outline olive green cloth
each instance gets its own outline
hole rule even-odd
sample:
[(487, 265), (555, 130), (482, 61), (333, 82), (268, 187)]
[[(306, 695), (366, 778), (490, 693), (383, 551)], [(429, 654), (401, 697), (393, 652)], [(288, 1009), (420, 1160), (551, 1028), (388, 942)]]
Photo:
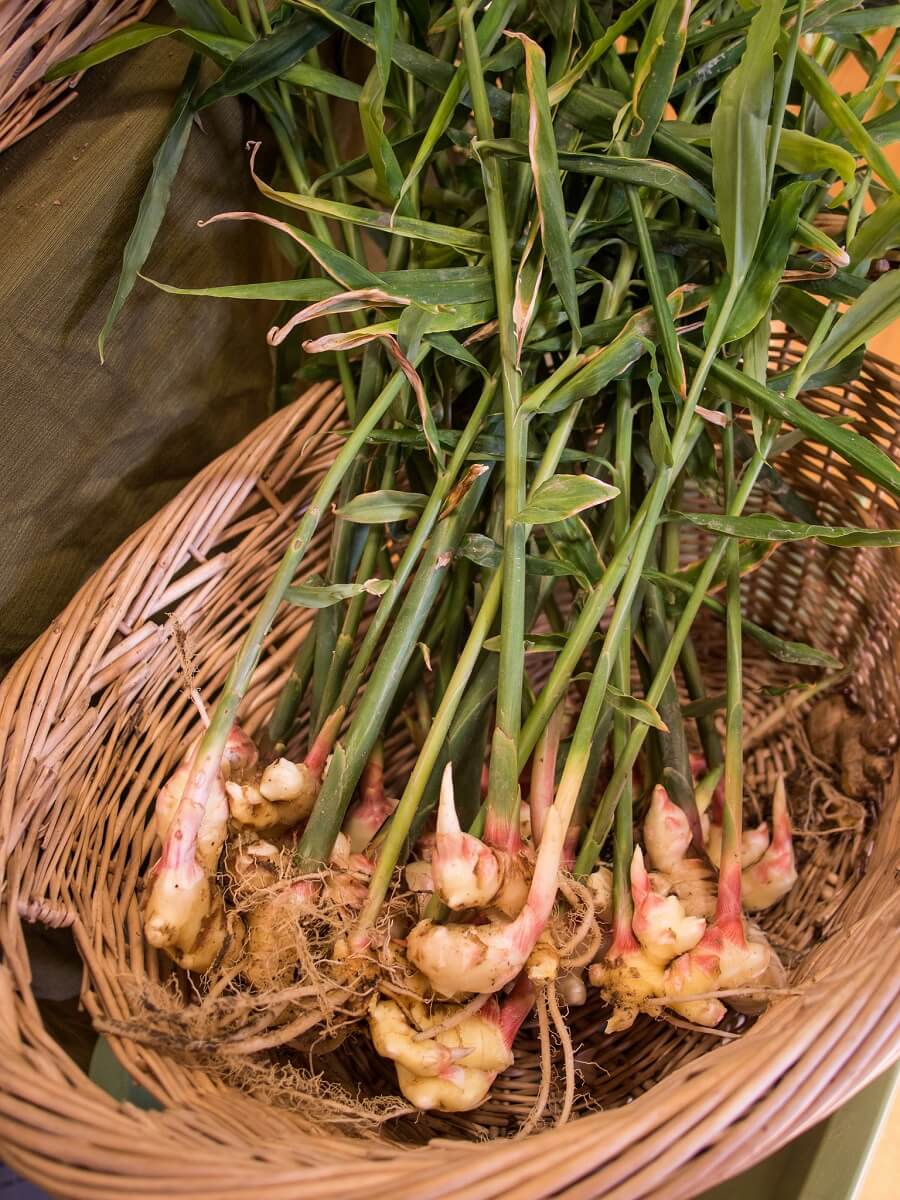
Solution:
[[(112, 297), (126, 240), (189, 58), (186, 49), (165, 39), (90, 71), (79, 84), (79, 97), (63, 112), (0, 157), (0, 568), (0, 669), (8, 664), (47, 626), (92, 569), (206, 463), (248, 432), (268, 411), (272, 371), (264, 336), (273, 311), (263, 305), (170, 296), (139, 280), (109, 339), (106, 365), (100, 366), (95, 342)], [(158, 280), (196, 285), (262, 278), (263, 231), (246, 222), (197, 229), (196, 220), (220, 211), (252, 208), (256, 202), (244, 149), (250, 112), (233, 99), (208, 110), (192, 133), (162, 229), (144, 271)]]

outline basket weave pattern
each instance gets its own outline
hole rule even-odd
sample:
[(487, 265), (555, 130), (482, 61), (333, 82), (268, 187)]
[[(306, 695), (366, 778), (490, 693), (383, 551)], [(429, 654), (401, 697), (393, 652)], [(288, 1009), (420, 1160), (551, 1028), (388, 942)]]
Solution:
[(44, 83), (43, 76), (56, 64), (87, 49), (101, 39), (146, 15), (156, 0), (7, 0), (0, 15), (0, 151), (4, 150), (52, 117), (77, 97), (74, 88), (78, 78)]
[[(267, 1197), (482, 1200), (492, 1197), (686, 1197), (761, 1158), (831, 1111), (900, 1054), (900, 901), (893, 881), (900, 854), (899, 772), (847, 836), (801, 840), (801, 883), (766, 924), (771, 936), (798, 953), (790, 987), (742, 1037), (724, 1041), (643, 1019), (626, 1035), (605, 1038), (597, 1000), (572, 1015), (573, 1036), (596, 1104), (577, 1121), (524, 1140), (489, 1135), (515, 1128), (534, 1097), (537, 1054), (526, 1036), (514, 1070), (500, 1079), (486, 1110), (454, 1121), (406, 1120), (377, 1141), (311, 1131), (300, 1113), (270, 1106), (152, 1048), (113, 1038), (114, 1049), (131, 1074), (166, 1105), (151, 1114), (115, 1102), (94, 1086), (46, 1033), (32, 991), (22, 922), (71, 926), (85, 966), (84, 1003), (95, 1019), (127, 1020), (133, 1014), (128, 983), (160, 980), (168, 968), (142, 938), (136, 890), (154, 850), (151, 803), (196, 729), (197, 716), (182, 685), (169, 617), (173, 613), (190, 640), (200, 694), (213, 700), (286, 540), (335, 449), (343, 413), (339, 391), (320, 384), (214, 463), (112, 556), (0, 685), (0, 1056), (0, 1152), (11, 1165), (55, 1194), (76, 1197), (242, 1197), (264, 1187)], [(802, 542), (782, 548), (748, 577), (746, 614), (776, 631), (815, 642), (851, 664), (853, 698), (870, 716), (898, 715), (898, 558), (882, 551), (835, 551)], [(786, 451), (782, 472), (823, 523), (898, 525), (897, 503), (856, 479), (844, 463), (805, 442)], [(823, 412), (853, 414), (860, 428), (896, 455), (900, 438), (900, 380), (889, 364), (871, 357), (853, 390), (811, 395), (807, 401)], [(797, 721), (789, 694), (779, 702), (752, 691), (748, 708), (748, 786), (764, 794), (774, 768), (793, 766)], [(241, 714), (250, 733), (260, 729), (312, 614), (284, 606)], [(327, 556), (327, 522), (309, 547), (310, 570)], [(393, 775), (401, 777), (411, 751), (394, 742)], [(769, 664), (768, 680), (797, 679), (798, 669)], [(449, 1140), (447, 1134), (482, 1136), (478, 1145)], [(782, 364), (795, 354), (785, 343), (775, 348)]]

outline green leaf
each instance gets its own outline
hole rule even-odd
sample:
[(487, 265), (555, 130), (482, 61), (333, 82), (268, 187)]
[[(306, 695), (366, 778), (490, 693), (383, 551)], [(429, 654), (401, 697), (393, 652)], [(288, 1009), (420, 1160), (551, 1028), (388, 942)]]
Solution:
[(260, 192), (273, 201), (303, 211), (314, 212), (324, 217), (347, 222), (396, 236), (433, 242), (442, 246), (452, 246), (471, 253), (487, 253), (489, 241), (485, 235), (472, 231), (402, 216), (393, 216), (388, 212), (378, 212), (358, 206), (325, 199), (318, 196), (279, 191), (267, 184), (255, 173), (255, 159), (260, 143), (254, 143), (251, 151), (250, 168), (253, 179)]
[(332, 584), (326, 585), (309, 584), (290, 586), (285, 593), (285, 600), (295, 606), (313, 609), (326, 609), (343, 601), (364, 594), (382, 596), (390, 586), (391, 580), (371, 579), (361, 583)]
[(529, 158), (535, 189), (543, 245), (547, 261), (572, 329), (572, 341), (577, 350), (581, 337), (575, 274), (553, 124), (547, 90), (546, 66), (543, 50), (531, 38), (519, 33), (510, 33), (511, 37), (518, 39), (524, 47), (526, 76), (529, 102)]
[(740, 285), (749, 269), (766, 212), (766, 160), (764, 152), (774, 85), (774, 51), (780, 32), (780, 19), (785, 0), (764, 0), (750, 25), (745, 52), (738, 67), (729, 75), (721, 89), (711, 125), (711, 142), (714, 187), (719, 224), (733, 287)]
[(819, 372), (831, 368), (882, 330), (888, 327), (900, 314), (900, 271), (891, 271), (881, 276), (841, 315), (820, 347), (811, 357), (808, 367), (810, 373)]
[(820, 174), (829, 169), (835, 171), (848, 187), (854, 187), (856, 164), (852, 155), (842, 147), (832, 142), (808, 134), (799, 130), (782, 129), (776, 161), (779, 166), (795, 174)]
[(691, 9), (690, 0), (657, 0), (634, 64), (633, 72), (632, 109), (635, 119), (629, 142), (633, 155), (645, 158), (669, 100), (682, 58), (687, 34), (687, 24)]
[(827, 119), (844, 135), (851, 146), (880, 176), (886, 185), (895, 193), (900, 193), (900, 181), (883, 151), (847, 103), (839, 96), (821, 66), (799, 50), (796, 60), (796, 76), (801, 85), (812, 97)]
[[(460, 546), (459, 555), (481, 567), (490, 570), (498, 570), (502, 564), (503, 551), (501, 546), (491, 538), (481, 534), (471, 533), (466, 535)], [(580, 571), (574, 564), (560, 560), (531, 555), (525, 555), (526, 571), (534, 575), (554, 577), (581, 577)]]
[[(439, 304), (458, 306), (482, 304), (493, 300), (493, 287), (489, 272), (480, 268), (446, 268), (430, 270), (385, 271), (373, 276), (386, 291), (405, 296), (417, 303), (431, 306)], [(228, 299), (312, 302), (338, 295), (342, 289), (338, 284), (326, 279), (299, 279), (243, 284), (233, 284), (202, 288), (184, 288), (143, 277), (161, 290), (174, 294)]]
[(397, 32), (398, 16), (396, 0), (375, 0), (374, 15), (375, 45), (375, 62), (365, 82), (359, 102), (360, 124), (368, 155), (380, 188), (395, 200), (399, 197), (403, 176), (393, 148), (386, 133), (384, 106), (391, 69), (391, 53)]
[[(611, 381), (620, 377), (645, 353), (656, 331), (655, 317), (650, 309), (643, 309), (635, 313), (616, 337), (606, 346), (593, 349), (570, 359), (544, 384), (533, 390), (524, 400), (522, 407), (525, 412), (555, 413), (566, 409), (579, 400), (596, 394)], [(693, 288), (679, 288), (667, 298), (673, 315), (679, 315)]]
[(172, 36), (176, 32), (174, 27), (138, 22), (123, 30), (119, 30), (91, 46), (88, 50), (63, 60), (51, 67), (43, 77), (47, 83), (58, 79), (87, 70), (94, 66), (147, 44), (160, 38)]
[(579, 575), (585, 579), (591, 587), (596, 585), (603, 573), (603, 563), (592, 535), (584, 519), (579, 516), (575, 516), (546, 526), (545, 533), (551, 547), (559, 559), (576, 565)]
[(425, 508), (428, 498), (425, 494), (385, 489), (361, 494), (354, 497), (343, 506), (335, 510), (335, 515), (345, 521), (361, 524), (386, 524), (406, 520), (416, 516)]
[(900, 245), (900, 196), (890, 196), (863, 222), (848, 247), (852, 268), (865, 261), (878, 258)]
[[(824, 669), (840, 669), (843, 665), (839, 659), (806, 643), (781, 638), (746, 618), (741, 621), (743, 631), (763, 646), (772, 657), (787, 663)], [(643, 577), (666, 590), (674, 590), (688, 596), (693, 592), (693, 584), (676, 576), (652, 570), (644, 570)], [(704, 606), (721, 618), (726, 618), (726, 607), (712, 596), (706, 595), (703, 600)], [(686, 706), (683, 710), (684, 715), (697, 715)]]
[[(49, 81), (82, 71), (163, 37), (171, 37), (205, 53), (217, 62), (233, 63), (248, 47), (247, 40), (204, 30), (155, 25), (139, 22), (126, 29), (113, 34), (92, 46), (89, 50), (55, 65), (44, 78)], [(325, 70), (302, 63), (298, 63), (282, 73), (281, 78), (299, 87), (308, 87), (325, 94), (353, 101), (357, 101), (362, 91), (359, 85)]]
[(690, 513), (678, 513), (677, 516), (697, 526), (725, 536), (772, 543), (812, 540), (839, 547), (900, 547), (900, 529), (894, 530), (822, 526), (784, 521), (770, 514), (760, 514), (738, 517), (732, 517), (722, 514)]
[(818, 30), (829, 34), (840, 33), (866, 33), (900, 26), (900, 6), (875, 5), (871, 7), (848, 12), (831, 13), (825, 4), (819, 12), (813, 12), (810, 17), (804, 24), (804, 32)]
[(142, 279), (165, 292), (176, 295), (243, 300), (266, 300), (296, 302), (315, 302), (339, 295), (342, 289), (332, 281), (325, 279), (299, 279), (246, 284), (237, 284), (198, 288), (185, 288), (166, 283), (141, 275)]
[(669, 728), (662, 719), (657, 710), (645, 700), (625, 693), (607, 683), (606, 696), (608, 705), (626, 717), (651, 727), (661, 732), (668, 732)]
[[(750, 334), (767, 312), (779, 287), (809, 185), (801, 180), (785, 185), (769, 206), (753, 259), (731, 311), (723, 342), (738, 340)], [(725, 273), (711, 299), (704, 330), (708, 341), (731, 285), (730, 273)]]
[(343, 287), (353, 290), (360, 288), (381, 288), (382, 281), (379, 277), (348, 255), (320, 240), (314, 235), (284, 221), (279, 221), (262, 213), (250, 212), (223, 212), (197, 223), (202, 229), (219, 221), (256, 221), (284, 234), (299, 245), (318, 263), (320, 267)]
[[(331, 30), (327, 24), (304, 12), (296, 12), (286, 21), (278, 25), (273, 32), (247, 45), (222, 74), (199, 98), (198, 108), (204, 108), (227, 96), (249, 93), (268, 81), (282, 75), (299, 64), (306, 54), (329, 36)], [(337, 9), (352, 7), (357, 0), (332, 0)]]
[(105, 345), (116, 319), (132, 289), (140, 271), (149, 254), (166, 212), (172, 185), (187, 146), (193, 122), (194, 113), (192, 99), (199, 75), (200, 57), (194, 54), (190, 62), (172, 111), (164, 138), (153, 160), (151, 174), (141, 200), (135, 224), (123, 252), (122, 267), (114, 297), (98, 340), (99, 356), (103, 363)]
[[(579, 154), (558, 152), (558, 162), (561, 170), (601, 177), (623, 184), (627, 183), (665, 192), (695, 209), (711, 223), (716, 222), (716, 211), (712, 196), (704, 186), (679, 167), (647, 157), (642, 159), (586, 153)], [(527, 149), (520, 142), (504, 139), (476, 142), (480, 152), (490, 151), (515, 161), (529, 161)]]
[(450, 333), (428, 332), (425, 336), (425, 341), (441, 353), (475, 370), (485, 379), (489, 378), (489, 373), (482, 363)]
[(619, 493), (619, 489), (588, 475), (554, 475), (536, 489), (524, 507), (513, 519), (519, 523), (535, 525), (563, 520), (594, 506), (606, 503)]
[[(831, 448), (867, 478), (889, 490), (893, 495), (900, 495), (900, 468), (877, 446), (851, 429), (845, 429), (816, 414), (799, 401), (763, 386), (721, 360), (715, 360), (710, 369), (711, 380), (727, 387), (729, 398), (747, 408), (754, 401), (770, 416), (775, 416), (807, 434), (820, 443)], [(699, 363), (703, 353), (698, 347), (682, 339), (681, 344), (683, 355)]]
[[(400, 191), (401, 199), (405, 196), (428, 163), (451, 123), (455, 109), (461, 98), (467, 77), (465, 66), (460, 63), (446, 88), (421, 142)], [(479, 49), (484, 57), (490, 53), (516, 7), (519, 0), (506, 0), (506, 3), (491, 3), (477, 27), (476, 34)]]

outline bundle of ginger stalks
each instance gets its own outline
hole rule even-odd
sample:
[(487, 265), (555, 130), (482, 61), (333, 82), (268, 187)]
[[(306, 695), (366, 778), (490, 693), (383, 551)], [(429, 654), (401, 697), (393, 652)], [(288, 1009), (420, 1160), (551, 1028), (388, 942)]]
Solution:
[[(785, 896), (797, 878), (786, 780), (779, 779), (765, 824), (743, 828), (742, 641), (749, 636), (821, 689), (841, 665), (823, 649), (778, 637), (742, 617), (742, 580), (777, 543), (811, 539), (838, 546), (897, 546), (900, 530), (823, 527), (779, 473), (780, 455), (803, 438), (827, 448), (874, 485), (900, 495), (900, 472), (880, 448), (806, 403), (807, 392), (857, 376), (866, 340), (900, 314), (900, 184), (883, 151), (900, 129), (892, 64), (898, 35), (877, 55), (867, 39), (899, 11), (836, 0), (738, 4), (735, 0), (462, 4), (299, 0), (274, 8), (203, 0), (171, 7), (194, 27), (135, 24), (57, 70), (71, 73), (155, 38), (174, 36), (195, 51), (130, 242), (105, 338), (155, 238), (196, 115), (222, 96), (248, 95), (272, 131), (248, 149), (260, 210), (212, 215), (271, 226), (290, 276), (277, 282), (165, 288), (194, 296), (281, 302), (269, 339), (291, 383), (334, 374), (343, 385), (348, 420), (339, 449), (290, 540), (204, 728), (155, 802), (162, 853), (146, 875), (144, 936), (197, 980), (191, 1011), (204, 1013), (205, 1043), (232, 1057), (369, 1036), (412, 1106), (453, 1112), (476, 1108), (514, 1058), (516, 1033), (532, 1013), (566, 1043), (566, 1012), (597, 988), (607, 1004), (606, 1031), (626, 1029), (641, 1013), (693, 1027), (717, 1027), (731, 1007), (757, 1013), (787, 977), (756, 918)], [(317, 611), (263, 735), (254, 743), (239, 725), (241, 703), (282, 604)], [(691, 632), (700, 611), (725, 625), (725, 698), (709, 697)], [(806, 346), (778, 376), (768, 373), (770, 329), (785, 324)], [(328, 574), (312, 577), (303, 563), (312, 535), (334, 507)], [(839, 96), (828, 79), (849, 54), (869, 75), (859, 95)], [(404, 741), (416, 754), (389, 797), (384, 762)], [(699, 526), (702, 557), (684, 566), (679, 533)], [(571, 1054), (559, 1120), (572, 1109)], [(759, 515), (763, 494), (776, 497), (778, 512)]]

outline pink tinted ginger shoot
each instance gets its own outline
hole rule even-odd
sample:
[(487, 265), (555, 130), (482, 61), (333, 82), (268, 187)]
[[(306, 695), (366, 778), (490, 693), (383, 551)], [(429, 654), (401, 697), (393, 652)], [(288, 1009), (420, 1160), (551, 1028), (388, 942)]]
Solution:
[[(206, 762), (199, 770), (197, 762), (186, 758), (158, 797), (157, 818), (163, 838), (162, 854), (152, 871), (143, 906), (145, 935), (150, 944), (165, 951), (185, 969), (204, 972), (224, 953), (230, 940), (237, 940), (239, 922), (226, 920), (223, 898), (214, 880), (227, 831), (228, 811), (223, 773)], [(201, 784), (193, 789), (188, 788), (192, 773)]]
[(773, 836), (769, 847), (756, 863), (744, 869), (742, 879), (744, 894), (744, 906), (749, 911), (759, 911), (769, 907), (785, 896), (795, 883), (797, 875), (791, 825), (783, 776), (779, 774), (774, 791), (772, 810)]
[(658, 784), (653, 791), (649, 808), (643, 824), (644, 843), (653, 866), (658, 871), (669, 873), (684, 859), (691, 844), (692, 838), (690, 824), (684, 812), (671, 801), (665, 788)]
[(378, 741), (369, 757), (360, 780), (358, 801), (351, 809), (345, 821), (344, 827), (352, 852), (361, 852), (372, 842), (384, 823), (397, 807), (397, 800), (385, 796), (382, 744)]
[(530, 781), (529, 803), (532, 835), (535, 847), (540, 844), (546, 813), (553, 804), (556, 771), (560, 741), (565, 722), (565, 702), (561, 701), (556, 707), (543, 731), (533, 754)]
[(665, 990), (669, 1007), (696, 1024), (711, 1026), (718, 1024), (725, 1014), (725, 1008), (716, 998), (691, 1001), (690, 997), (748, 986), (765, 974), (770, 966), (771, 951), (767, 944), (747, 939), (742, 904), (742, 883), (740, 861), (740, 831), (729, 821), (726, 809), (726, 831), (720, 875), (715, 919), (695, 949), (675, 960), (666, 971)]
[(492, 919), (483, 924), (438, 925), (428, 919), (416, 925), (407, 939), (408, 958), (425, 976), (437, 994), (451, 998), (473, 993), (495, 993), (519, 974), (549, 919), (557, 895), (557, 883), (565, 833), (563, 818), (555, 805), (547, 814), (542, 839), (526, 901), (519, 915), (511, 921)]
[(654, 891), (644, 864), (642, 851), (639, 846), (634, 849), (630, 873), (631, 889), (634, 908), (632, 929), (646, 954), (657, 963), (664, 964), (696, 946), (706, 931), (705, 919), (687, 915), (679, 898), (674, 893), (663, 897)]
[(342, 719), (342, 710), (337, 710), (324, 724), (304, 761), (297, 763), (283, 757), (267, 765), (257, 783), (229, 778), (226, 787), (232, 820), (238, 825), (259, 831), (268, 831), (280, 827), (293, 827), (306, 820), (314, 806), (322, 773)]
[(591, 984), (599, 988), (613, 1011), (605, 1026), (605, 1032), (614, 1033), (630, 1028), (643, 1004), (650, 996), (659, 995), (662, 989), (663, 967), (647, 954), (635, 935), (632, 922), (635, 914), (634, 902), (627, 880), (617, 873), (613, 881), (613, 940), (603, 958), (590, 966), (588, 973)]
[(452, 766), (449, 762), (444, 770), (441, 781), (434, 848), (431, 860), (431, 876), (436, 892), (451, 909), (485, 908), (495, 899), (503, 880), (503, 871), (497, 852), (480, 840), (462, 830), (455, 807), (452, 773)]
[[(746, 869), (759, 861), (765, 854), (769, 846), (769, 831), (767, 822), (763, 822), (758, 826), (742, 831), (740, 860), (742, 869)], [(717, 868), (720, 866), (722, 849), (722, 825), (710, 822), (706, 839), (706, 851), (710, 860)], [(746, 902), (745, 896), (745, 907), (749, 907)]]

